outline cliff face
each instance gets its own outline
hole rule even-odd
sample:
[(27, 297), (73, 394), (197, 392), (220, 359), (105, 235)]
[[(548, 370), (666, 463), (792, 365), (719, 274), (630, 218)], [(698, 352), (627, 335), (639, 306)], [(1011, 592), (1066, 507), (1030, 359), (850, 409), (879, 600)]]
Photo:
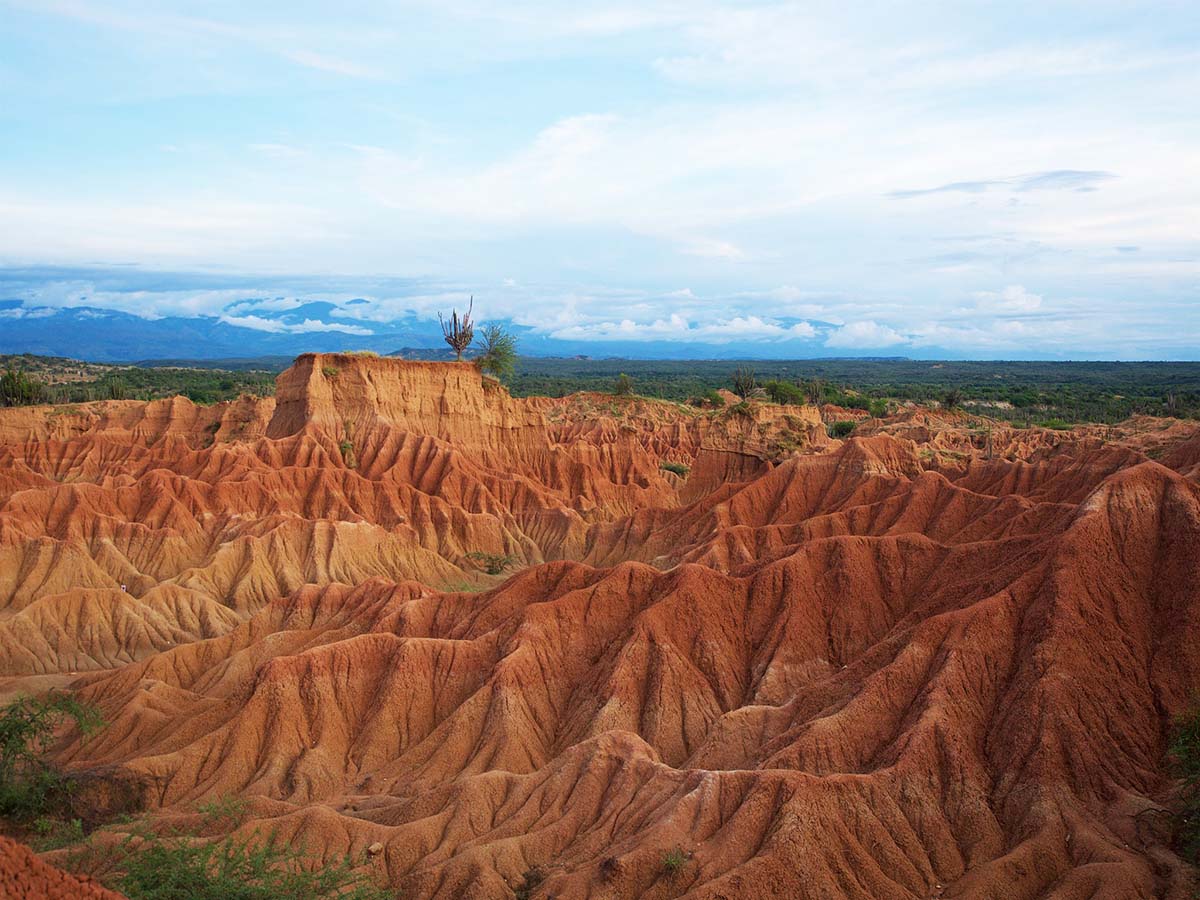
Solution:
[(460, 450), (502, 455), (541, 438), (546, 426), (543, 417), (531, 406), (512, 399), (501, 387), (485, 388), (485, 380), (472, 363), (403, 362), (371, 356), (339, 354), (305, 354), (277, 379), (276, 406), (266, 434), (276, 439), (314, 429), (342, 438), (347, 434), (365, 435), (382, 428), (424, 435), (454, 444)]
[(0, 690), (68, 683), (101, 707), (109, 727), (85, 744), (63, 747), (62, 761), (84, 769), (115, 767), (145, 779), (152, 808), (168, 819), (228, 793), (249, 801), (246, 829), (272, 830), (324, 859), (350, 853), (407, 897), (509, 897), (536, 867), (544, 877), (532, 897), (1188, 898), (1194, 873), (1172, 851), (1162, 803), (1171, 794), (1163, 760), (1171, 720), (1200, 683), (1200, 427), (1152, 420), (1064, 433), (1006, 428), (967, 416), (913, 411), (830, 441), (816, 409), (755, 405), (708, 415), (667, 403), (593, 395), (516, 401), (465, 366), (324, 355), (303, 357), (279, 379), (278, 398), (198, 409), (183, 401), (0, 413)]

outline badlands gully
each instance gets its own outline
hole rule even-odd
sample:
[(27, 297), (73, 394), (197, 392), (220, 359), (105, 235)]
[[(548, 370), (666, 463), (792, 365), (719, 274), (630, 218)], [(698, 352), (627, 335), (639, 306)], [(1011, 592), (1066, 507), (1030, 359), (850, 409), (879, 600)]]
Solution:
[[(75, 772), (110, 773), (140, 786), (148, 812), (166, 822), (230, 794), (247, 802), (243, 833), (271, 831), (322, 861), (350, 856), (404, 898), (509, 899), (535, 868), (545, 877), (527, 896), (560, 900), (794, 898), (1191, 898), (1194, 872), (1170, 849), (1166, 752), (1172, 717), (1186, 709), (1200, 678), (1200, 427), (1155, 418), (1064, 432), (1016, 429), (957, 413), (916, 410), (861, 425), (847, 441), (829, 439), (818, 408), (757, 405), (713, 414), (631, 397), (511, 398), (467, 365), (306, 354), (279, 377), (276, 397), (199, 407), (184, 399), (0, 410), (0, 699), (58, 686), (98, 705), (108, 725), (88, 742), (65, 738), (55, 760)], [(480, 555), (509, 558), (507, 572), (488, 576)], [(682, 865), (662, 863), (678, 847)]]

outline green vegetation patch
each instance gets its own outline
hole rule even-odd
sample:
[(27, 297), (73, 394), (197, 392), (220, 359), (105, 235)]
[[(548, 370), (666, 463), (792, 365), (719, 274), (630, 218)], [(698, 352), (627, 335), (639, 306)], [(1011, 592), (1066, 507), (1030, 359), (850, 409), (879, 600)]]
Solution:
[(516, 561), (516, 557), (502, 554), (493, 554), (477, 551), (467, 554), (467, 558), (477, 563), (488, 575), (500, 575)]
[(676, 847), (664, 853), (662, 859), (663, 870), (670, 876), (680, 874), (690, 859), (690, 855), (681, 848), (677, 846)]
[(1169, 748), (1168, 759), (1172, 774), (1181, 781), (1175, 805), (1175, 837), (1177, 846), (1183, 856), (1193, 864), (1200, 864), (1200, 701), (1175, 720), (1172, 741)]
[(184, 834), (159, 835), (145, 829), (134, 833), (114, 852), (117, 874), (107, 880), (131, 900), (277, 900), (338, 898), (342, 900), (384, 900), (392, 895), (376, 886), (367, 876), (356, 871), (349, 859), (312, 868), (302, 852), (274, 844), (274, 836), (244, 839), (232, 836), (213, 842), (197, 841)]
[(1057, 419), (1070, 424), (1082, 422), (1116, 423), (1134, 414), (1200, 418), (1200, 362), (1038, 362), (871, 359), (757, 360), (750, 363), (727, 360), (570, 359), (521, 357), (509, 390), (516, 396), (544, 395), (558, 397), (580, 391), (608, 391), (619, 373), (636, 380), (638, 395), (702, 404), (719, 388), (730, 388), (736, 369), (750, 369), (757, 384), (773, 402), (796, 403), (799, 395), (807, 402), (866, 410), (876, 417), (888, 414), (888, 403), (910, 402), (926, 406), (944, 405), (947, 399), (973, 413), (1000, 418), (1021, 426)]
[(38, 830), (46, 834), (53, 829), (46, 822), (61, 817), (70, 809), (77, 784), (75, 779), (65, 774), (46, 760), (46, 753), (54, 743), (59, 729), (70, 721), (85, 738), (102, 726), (102, 719), (95, 708), (79, 701), (71, 694), (52, 692), (42, 697), (20, 697), (0, 709), (0, 815), (21, 823), (32, 823), (44, 819)]

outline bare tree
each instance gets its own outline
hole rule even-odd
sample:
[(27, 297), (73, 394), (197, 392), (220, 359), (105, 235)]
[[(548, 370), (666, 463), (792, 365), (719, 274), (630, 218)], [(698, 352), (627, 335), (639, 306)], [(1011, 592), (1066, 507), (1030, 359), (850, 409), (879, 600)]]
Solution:
[(460, 318), (456, 310), (452, 310), (452, 315), (449, 321), (444, 320), (439, 311), (439, 321), (441, 325), (445, 342), (455, 350), (457, 361), (461, 361), (463, 352), (471, 345), (474, 337), (474, 327), (471, 317), (473, 309), (473, 295), (471, 295), (468, 311)]

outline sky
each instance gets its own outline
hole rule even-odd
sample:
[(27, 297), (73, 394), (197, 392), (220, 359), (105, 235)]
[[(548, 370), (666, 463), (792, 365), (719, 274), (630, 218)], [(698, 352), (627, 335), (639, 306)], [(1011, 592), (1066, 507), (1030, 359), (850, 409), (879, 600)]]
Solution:
[(148, 316), (187, 314), (254, 318), (255, 304), (369, 301), (343, 307), (348, 318), (379, 321), (413, 312), (424, 317), (473, 293), (478, 308), (556, 338), (607, 345), (676, 341), (710, 349), (736, 340), (761, 346), (764, 355), (870, 353), (918, 357), (1200, 359), (1200, 3), (1115, 0), (1012, 2), (540, 2), (235, 2), (231, 0), (0, 0), (0, 268), (42, 273), (0, 287), (27, 305), (87, 303)]

